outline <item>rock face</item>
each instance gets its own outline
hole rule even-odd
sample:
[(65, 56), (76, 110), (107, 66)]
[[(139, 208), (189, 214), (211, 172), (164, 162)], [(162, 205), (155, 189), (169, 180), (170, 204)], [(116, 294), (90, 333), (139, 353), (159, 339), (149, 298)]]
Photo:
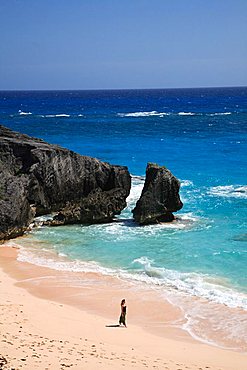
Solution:
[[(82, 156), (71, 151), (19, 133), (10, 130), (0, 125), (0, 239), (8, 239), (23, 234), (34, 217), (45, 214), (59, 211), (65, 207), (57, 217), (61, 219), (59, 223), (84, 223), (108, 222), (126, 206), (126, 199), (129, 194), (131, 183), (131, 179), (127, 167), (111, 165), (90, 157)], [(63, 214), (63, 222), (61, 221)]]
[(174, 217), (172, 212), (176, 212), (182, 208), (183, 204), (180, 199), (179, 194), (180, 182), (169, 170), (156, 164), (148, 163), (146, 170), (146, 178), (143, 190), (140, 198), (137, 202), (136, 206), (132, 212), (135, 221), (142, 225), (160, 222), (166, 222), (173, 221)]
[(45, 222), (48, 225), (55, 226), (67, 224), (80, 223), (86, 224), (99, 223), (110, 222), (116, 214), (120, 214), (122, 210), (126, 205), (125, 203), (123, 208), (123, 200), (126, 196), (125, 190), (120, 188), (114, 189), (107, 191), (103, 191), (99, 187), (89, 193), (90, 194), (79, 202), (68, 202), (64, 208), (60, 210), (58, 214), (54, 216), (53, 220)]

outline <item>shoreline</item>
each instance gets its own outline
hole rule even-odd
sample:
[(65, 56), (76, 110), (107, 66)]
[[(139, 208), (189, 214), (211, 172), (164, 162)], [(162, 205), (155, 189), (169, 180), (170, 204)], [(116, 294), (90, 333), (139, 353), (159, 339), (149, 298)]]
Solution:
[[(71, 367), (82, 366), (87, 369), (94, 369), (99, 366), (117, 369), (124, 366), (136, 368), (149, 368), (153, 367), (171, 369), (193, 369), (200, 368), (242, 370), (246, 369), (246, 353), (236, 352), (207, 345), (193, 339), (183, 330), (176, 328), (176, 322), (182, 319), (181, 313), (168, 303), (161, 302), (156, 306), (156, 295), (143, 290), (141, 298), (132, 285), (119, 281), (117, 285), (114, 279), (100, 279), (94, 274), (77, 274), (84, 288), (79, 291), (75, 281), (71, 280), (69, 290), (65, 280), (68, 278), (68, 273), (55, 272), (48, 269), (17, 261), (18, 250), (2, 245), (0, 249), (1, 287), (1, 334), (2, 348), (0, 354), (6, 358), (9, 363), (14, 366), (18, 363), (27, 368), (58, 369), (62, 368), (62, 361)], [(120, 301), (123, 297), (124, 293), (128, 304), (127, 321), (128, 329), (105, 326), (115, 325), (118, 321)], [(83, 352), (76, 350), (83, 344)], [(156, 323), (150, 320), (156, 316)], [(165, 312), (165, 320), (161, 312)], [(23, 312), (27, 318), (22, 318)], [(122, 290), (118, 289), (122, 284)], [(44, 351), (40, 351), (42, 345)], [(94, 290), (92, 285), (94, 281)]]
[(89, 262), (69, 259), (66, 254), (60, 254), (53, 250), (45, 250), (47, 246), (26, 236), (18, 238), (18, 244), (14, 242), (7, 242), (5, 246), (12, 246), (18, 250), (18, 261), (22, 266), (26, 266), (27, 274), (22, 276), (22, 280), (28, 278), (28, 284), (22, 282), (21, 285), (27, 289), (33, 294), (45, 299), (49, 297), (54, 300), (72, 305), (91, 313), (111, 319), (115, 317), (118, 323), (118, 312), (119, 302), (126, 296), (130, 302), (131, 318), (132, 322), (161, 337), (165, 337), (167, 333), (189, 340), (194, 340), (208, 345), (239, 352), (247, 352), (247, 312), (241, 308), (234, 308), (222, 303), (218, 303), (198, 296), (190, 295), (183, 295), (179, 290), (171, 289), (162, 285), (151, 285), (143, 279), (136, 279), (129, 275), (116, 270), (100, 269)]

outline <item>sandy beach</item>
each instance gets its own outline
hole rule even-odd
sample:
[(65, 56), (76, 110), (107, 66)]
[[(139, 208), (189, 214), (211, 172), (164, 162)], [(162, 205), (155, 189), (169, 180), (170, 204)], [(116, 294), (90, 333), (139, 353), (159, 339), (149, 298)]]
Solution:
[[(150, 305), (146, 304), (148, 299), (143, 291), (144, 303), (136, 293), (128, 286), (119, 291), (119, 284), (114, 287), (114, 281), (107, 283), (110, 289), (102, 291), (100, 283), (98, 288), (94, 290), (91, 286), (86, 284), (79, 292), (76, 286), (69, 287), (62, 283), (62, 274), (26, 263), (21, 263), (16, 260), (18, 249), (2, 246), (0, 250), (0, 295), (1, 300), (0, 311), (1, 342), (0, 351), (0, 369), (63, 369), (67, 368), (92, 369), (152, 368), (177, 370), (182, 369), (222, 369), (243, 370), (247, 368), (247, 361), (246, 354), (222, 349), (200, 343), (181, 330), (164, 325), (161, 333), (161, 327), (158, 323), (160, 318), (157, 307), (153, 304), (155, 297), (149, 296)], [(120, 299), (126, 294), (128, 309), (128, 329), (115, 327), (118, 320)], [(167, 304), (166, 309), (166, 320), (170, 322), (179, 320), (180, 314)], [(149, 325), (148, 312), (151, 317), (156, 317), (157, 322)], [(46, 283), (42, 284), (43, 279)]]
[(76, 1), (44, 0), (40, 1), (0, 0), (1, 57), (0, 62), (0, 370), (132, 370), (247, 370), (247, 123), (247, 0), (207, 1), (190, 0), (122, 1)]

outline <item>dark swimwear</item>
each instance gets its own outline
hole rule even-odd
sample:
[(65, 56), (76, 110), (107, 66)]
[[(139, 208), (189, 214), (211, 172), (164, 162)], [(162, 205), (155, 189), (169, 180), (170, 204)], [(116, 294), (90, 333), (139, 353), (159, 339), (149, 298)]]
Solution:
[(122, 312), (119, 319), (119, 325), (124, 324), (122, 325), (126, 326), (125, 318), (126, 314), (126, 306), (124, 306), (120, 309), (122, 309)]
[(120, 316), (119, 321), (119, 325), (124, 324), (122, 325), (126, 326), (125, 319), (125, 317), (126, 313), (122, 313)]

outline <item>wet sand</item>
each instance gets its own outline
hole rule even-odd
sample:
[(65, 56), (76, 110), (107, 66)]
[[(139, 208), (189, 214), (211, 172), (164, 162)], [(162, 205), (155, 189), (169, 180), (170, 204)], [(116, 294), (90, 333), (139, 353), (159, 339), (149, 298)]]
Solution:
[[(218, 369), (247, 370), (247, 354), (226, 350), (200, 343), (192, 338), (189, 334), (179, 328), (184, 319), (182, 312), (167, 302), (158, 300), (157, 293), (143, 287), (142, 291), (130, 282), (91, 273), (69, 273), (43, 268), (27, 263), (16, 261), (18, 250), (14, 248), (0, 247), (0, 331), (0, 369), (63, 369), (67, 368), (92, 369), (102, 368), (107, 369), (151, 368), (176, 370), (183, 369)], [(120, 300), (126, 298), (128, 307), (127, 316), (128, 329), (116, 327), (120, 310)]]

